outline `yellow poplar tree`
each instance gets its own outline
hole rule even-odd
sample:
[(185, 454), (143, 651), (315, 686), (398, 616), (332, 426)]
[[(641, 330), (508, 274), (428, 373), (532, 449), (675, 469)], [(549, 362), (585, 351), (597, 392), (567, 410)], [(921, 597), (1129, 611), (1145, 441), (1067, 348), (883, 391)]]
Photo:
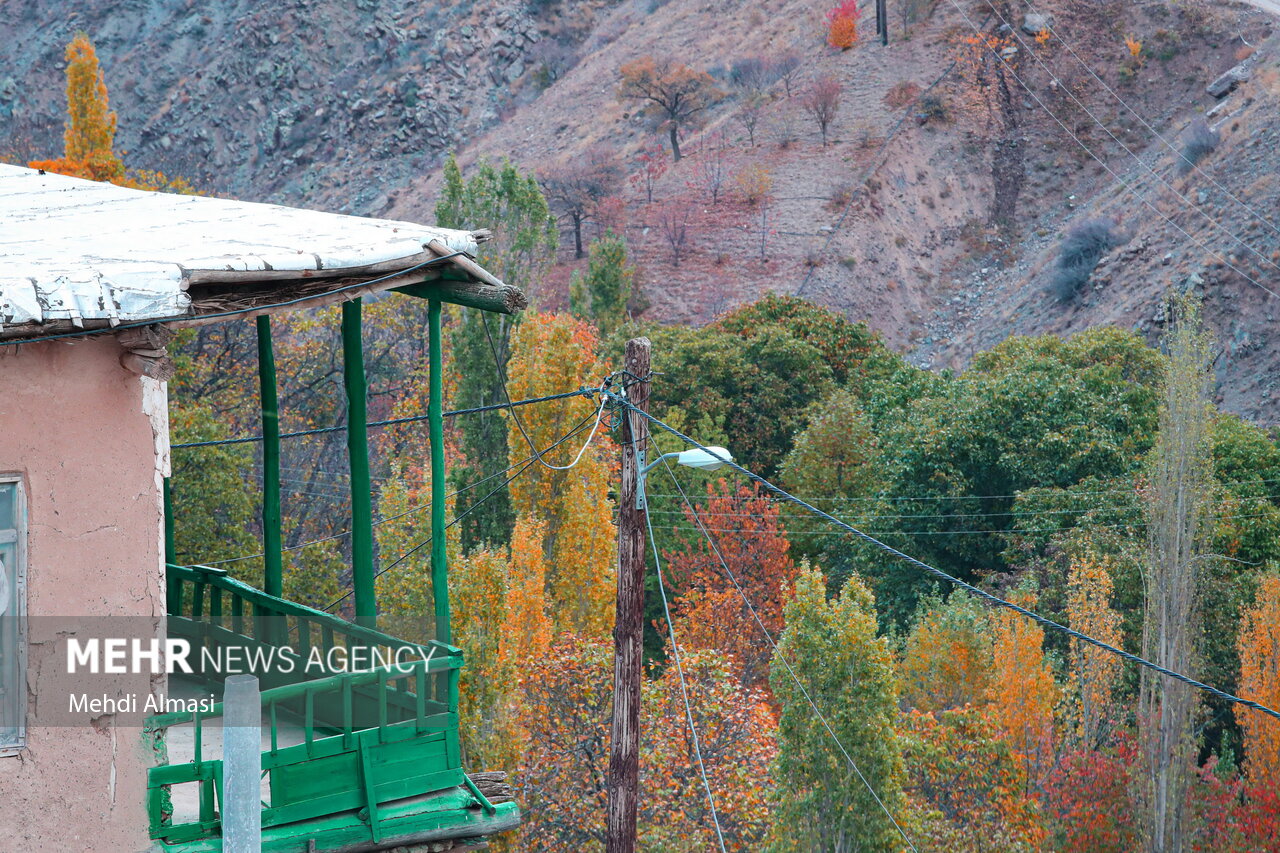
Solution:
[[(1261, 580), (1254, 605), (1245, 615), (1238, 641), (1241, 664), (1240, 691), (1243, 696), (1273, 708), (1280, 706), (1280, 575), (1268, 575)], [(1280, 787), (1280, 721), (1248, 709), (1238, 708), (1236, 713), (1244, 738), (1247, 772), (1253, 785), (1274, 790)]]
[[(1109, 557), (1087, 554), (1072, 560), (1068, 570), (1067, 587), (1067, 611), (1070, 626), (1081, 633), (1094, 637), (1116, 647), (1122, 643), (1120, 616), (1111, 606), (1114, 560)], [(1072, 640), (1071, 649), (1075, 688), (1078, 693), (1079, 734), (1086, 748), (1096, 748), (1105, 737), (1113, 715), (1113, 691), (1120, 675), (1121, 659), (1090, 644)]]
[[(1007, 740), (1029, 774), (1046, 768), (1051, 760), (1054, 721), (1053, 711), (1057, 698), (1057, 688), (1043, 653), (1044, 632), (1040, 626), (1023, 616), (1007, 609), (999, 609), (990, 616), (993, 670), (988, 689), (988, 714)], [(1029, 609), (1035, 607), (1034, 593), (1023, 592), (1014, 597), (1015, 602)]]
[[(547, 580), (549, 607), (555, 629), (591, 636), (602, 636), (611, 624), (616, 548), (612, 524), (612, 503), (608, 497), (616, 451), (602, 427), (576, 465), (571, 470), (553, 470), (536, 463), (511, 483), (512, 504), (517, 514), (544, 522), (543, 551), (550, 569)], [(604, 370), (596, 356), (597, 336), (592, 326), (568, 315), (535, 314), (525, 317), (514, 335), (507, 393), (514, 399), (549, 395), (597, 383)], [(581, 397), (523, 407), (518, 413), (523, 433), (513, 419), (509, 425), (510, 464), (520, 463), (530, 452), (524, 432), (539, 450), (549, 447), (595, 411), (596, 402)], [(550, 465), (570, 464), (587, 438), (588, 430), (542, 456)]]

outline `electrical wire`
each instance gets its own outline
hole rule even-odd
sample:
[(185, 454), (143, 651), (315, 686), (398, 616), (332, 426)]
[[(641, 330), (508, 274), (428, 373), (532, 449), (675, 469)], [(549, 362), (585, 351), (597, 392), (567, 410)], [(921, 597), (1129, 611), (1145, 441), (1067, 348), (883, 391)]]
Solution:
[(727, 459), (623, 398), (607, 390), (602, 393), (617, 404), (637, 413), (656, 426), (710, 455), (769, 491), (821, 518), (825, 519), (865, 542), (883, 551), (992, 604), (1015, 612), (1047, 628), (1106, 651), (1132, 663), (1196, 688), (1225, 701), (1247, 707), (1280, 720), (1280, 712), (1257, 702), (1239, 697), (1164, 667), (1066, 626), (964, 581), (901, 551), (817, 508), (731, 460)]
[[(662, 603), (671, 643), (673, 659), (676, 665), (681, 693), (698, 768), (706, 794), (721, 853), (727, 853), (722, 831), (715, 805), (714, 798), (703, 759), (698, 735), (693, 716), (680, 654), (666, 592), (661, 560), (650, 517), (644, 512), (649, 541), (651, 545)], [(637, 448), (634, 443), (632, 449), (635, 456), (636, 471), (640, 471), (644, 467)]]
[[(1189, 171), (1193, 170), (1226, 196), (1277, 234), (1280, 235), (1280, 229), (1254, 208), (1233, 194), (1206, 172), (1193, 160), (1189, 158), (1166, 138), (1100, 77), (1074, 50), (1067, 39), (1061, 36), (1049, 22), (1050, 16), (1045, 15), (1046, 29), (1052, 38), (1056, 38), (1072, 56), (1101, 87), (1183, 162), (1187, 165)], [(1032, 13), (1041, 14), (1029, 0), (1023, 0)]]
[[(580, 389), (574, 391), (489, 405), (448, 411), (442, 413), (443, 418), (497, 410), (504, 410), (536, 403), (582, 396), (590, 396), (595, 393), (594, 389)], [(191, 448), (259, 442), (263, 440), (263, 436), (257, 435), (247, 437), (190, 442), (170, 445), (172, 449)], [(329, 427), (317, 428), (281, 434), (280, 439), (293, 438), (317, 435), (347, 430), (349, 425), (344, 424)], [(429, 419), (430, 415), (419, 415), (369, 422), (368, 427), (383, 427), (424, 421)]]
[[(1210, 254), (1250, 283), (1274, 297), (1280, 299), (1280, 294), (1259, 282), (1200, 240), (1193, 236), (1162, 211), (1113, 169), (1074, 133), (1068, 127), (1021, 78), (1011, 64), (998, 52), (992, 51), (993, 56), (1003, 65), (1018, 84), (1063, 130), (1083, 151), (1100, 164), (1108, 174), (1167, 223), (1200, 248)], [(947, 0), (958, 11), (975, 34), (981, 36), (982, 32), (956, 0)]]
[[(531, 467), (534, 461), (534, 457), (528, 457), (518, 470), (445, 525), (446, 530), (454, 526), (478, 508)], [(401, 563), (413, 554), (430, 544), (433, 537), (428, 537), (397, 557), (392, 563), (380, 569), (374, 576), (375, 580)], [(590, 416), (579, 422), (575, 427), (547, 448), (549, 450), (581, 431), (590, 419)], [(322, 609), (329, 611), (354, 594), (354, 588)], [(498, 475), (491, 475), (488, 479)]]
[(917, 848), (864, 775), (838, 737), (785, 656), (781, 653), (760, 616), (731, 570), (718, 545), (710, 535), (668, 461), (665, 457), (662, 462), (691, 515), (698, 524), (721, 565), (725, 574), (737, 590), (773, 653), (773, 659), (780, 661), (800, 691), (818, 719), (849, 765), (911, 850), (918, 853)]
[[(551, 470), (570, 470), (578, 464), (593, 441), (602, 419), (605, 408), (605, 400), (601, 398), (597, 410), (595, 423), (587, 439), (570, 464), (562, 466), (552, 465), (546, 461), (536, 447), (514, 409), (507, 390), (507, 380), (496, 345), (491, 333), (486, 314), (482, 312), (481, 317), (487, 340), (493, 357), (500, 388), (507, 403), (507, 407), (512, 409), (511, 415), (524, 440), (539, 463)], [(610, 383), (610, 377), (605, 377), (599, 391), (606, 389)], [(584, 389), (578, 393), (589, 393)]]
[[(1062, 86), (1065, 92), (1121, 149), (1174, 194), (1188, 207), (1259, 259), (1279, 271), (1280, 265), (1250, 245), (1212, 216), (1191, 202), (1191, 200), (1116, 136), (1071, 90), (1069, 86)], [(1040, 57), (1037, 51), (1033, 50), (1015, 27), (1001, 14), (996, 5), (991, 5), (992, 11), (1012, 34), (1019, 44), (1050, 77), (1056, 79), (1056, 75)]]
[[(534, 460), (529, 456), (519, 462), (485, 477), (446, 495), (446, 498), (454, 497), (476, 488), (521, 466)], [(282, 549), (282, 553), (301, 550), (314, 545), (342, 538), (351, 534), (350, 529), (339, 533)], [(421, 511), (430, 507), (432, 502), (426, 502), (396, 514), (374, 520), (373, 525), (377, 526)], [(262, 552), (255, 554), (201, 563), (196, 565), (214, 566), (258, 558), (266, 555)], [(569, 433), (547, 449), (553, 448), (568, 438), (578, 433), (583, 429), (590, 418), (585, 418)]]
[(161, 324), (194, 320), (205, 320), (226, 318), (291, 306), (356, 289), (365, 288), (428, 267), (437, 265), (467, 253), (456, 251), (449, 254), (431, 259), (404, 269), (368, 280), (353, 283), (319, 293), (280, 302), (193, 316), (176, 316), (164, 318), (157, 318), (105, 327), (100, 329), (84, 329), (72, 332), (46, 335), (28, 338), (13, 338), (0, 340), (0, 345), (16, 345), (73, 338), (84, 338), (110, 334), (129, 329)]

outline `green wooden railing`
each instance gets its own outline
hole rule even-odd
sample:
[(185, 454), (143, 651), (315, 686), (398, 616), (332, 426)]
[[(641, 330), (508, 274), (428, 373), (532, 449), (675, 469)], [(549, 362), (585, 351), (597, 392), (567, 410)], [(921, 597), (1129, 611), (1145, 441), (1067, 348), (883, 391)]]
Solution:
[[(205, 650), (215, 656), (220, 648), (237, 647), (252, 655), (288, 648), (295, 652), (293, 668), (275, 667), (259, 672), (264, 716), (270, 729), (270, 747), (263, 752), (263, 768), (271, 794), (262, 811), (264, 828), (356, 809), (375, 842), (380, 840), (379, 803), (464, 786), (487, 812), (494, 809), (472, 786), (460, 767), (457, 709), (462, 650), (439, 642), (410, 643), (305, 606), (279, 599), (227, 577), (221, 569), (168, 566), (169, 634), (192, 642), (192, 677), (220, 683), (224, 669), (203, 665)], [(152, 837), (171, 844), (218, 835), (222, 760), (204, 757), (205, 728), (223, 713), (220, 702), (210, 713), (180, 712), (151, 717), (148, 728), (159, 730), (180, 725), (194, 725), (193, 761), (150, 769), (147, 801)], [(355, 672), (318, 671), (302, 665), (314, 653), (324, 660), (359, 649), (396, 664)], [(197, 819), (175, 824), (167, 804), (169, 787), (184, 784), (199, 785), (199, 813)], [(281, 746), (281, 730), (290, 725), (303, 731), (303, 742)]]

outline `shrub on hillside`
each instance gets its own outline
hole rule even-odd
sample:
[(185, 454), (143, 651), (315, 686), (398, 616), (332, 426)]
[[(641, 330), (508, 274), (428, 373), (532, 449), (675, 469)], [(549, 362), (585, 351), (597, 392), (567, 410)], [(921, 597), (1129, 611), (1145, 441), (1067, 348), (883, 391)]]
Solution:
[(1059, 249), (1059, 254), (1050, 277), (1049, 288), (1062, 302), (1068, 302), (1076, 298), (1105, 254), (1112, 249), (1126, 242), (1130, 237), (1122, 232), (1115, 221), (1105, 216), (1076, 224), (1068, 230)]
[(1184, 133), (1181, 160), (1179, 165), (1181, 174), (1187, 174), (1201, 161), (1216, 148), (1220, 140), (1218, 132), (1210, 128), (1203, 118), (1196, 118)]

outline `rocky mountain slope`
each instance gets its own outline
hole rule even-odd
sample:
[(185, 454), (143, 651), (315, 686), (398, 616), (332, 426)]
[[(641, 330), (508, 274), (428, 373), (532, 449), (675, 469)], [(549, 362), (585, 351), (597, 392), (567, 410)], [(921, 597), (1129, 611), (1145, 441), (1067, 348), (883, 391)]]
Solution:
[[(809, 0), (621, 0), (614, 2), (469, 0), (445, 7), (388, 0), (198, 3), (167, 0), (95, 0), (80, 4), (0, 0), (0, 153), (23, 157), (56, 153), (61, 146), (61, 48), (76, 29), (88, 30), (100, 50), (129, 162), (187, 176), (212, 192), (383, 216), (430, 218), (442, 154), (456, 149), (463, 163), (507, 156), (526, 168), (547, 170), (606, 144), (633, 175), (638, 151), (663, 141), (652, 121), (616, 94), (621, 65), (644, 56), (675, 59), (710, 72), (725, 95), (684, 138), (685, 158), (654, 179), (652, 193), (624, 182), (610, 224), (624, 231), (641, 271), (648, 317), (695, 324), (766, 291), (797, 292), (869, 323), (923, 365), (960, 366), (976, 351), (1015, 333), (1066, 332), (1110, 322), (1157, 334), (1159, 301), (1168, 286), (1198, 287), (1224, 349), (1218, 365), (1226, 405), (1265, 422), (1280, 420), (1280, 350), (1273, 332), (1280, 288), (1276, 200), (1280, 153), (1274, 18), (1244, 5), (1057, 0), (992, 6), (967, 0), (906, 1), (892, 9), (890, 45), (874, 42), (868, 15), (859, 45), (842, 53), (823, 44), (823, 4)], [(1012, 222), (992, 227), (994, 118), (977, 95), (965, 43), (980, 30), (1005, 46), (1012, 142), (1024, 174)], [(1128, 240), (1107, 255), (1080, 295), (1064, 303), (1046, 289), (1064, 232), (1098, 217), (1111, 217)], [(735, 62), (789, 55), (800, 61), (793, 80), (772, 82), (753, 135), (744, 122), (746, 98), (732, 79)], [(838, 78), (844, 93), (826, 145), (802, 103), (810, 80)], [(1203, 116), (1222, 139), (1195, 171), (1182, 175), (1174, 152), (1192, 121)], [(566, 239), (559, 266), (539, 298), (547, 306), (563, 305), (569, 272), (578, 265)], [(1206, 84), (1244, 59), (1250, 77), (1221, 103), (1204, 92)], [(743, 179), (765, 174), (769, 188), (764, 202), (747, 201)], [(668, 232), (673, 217), (686, 223), (688, 237), (677, 263)], [(712, 166), (723, 173), (723, 191), (713, 202), (705, 187)]]

